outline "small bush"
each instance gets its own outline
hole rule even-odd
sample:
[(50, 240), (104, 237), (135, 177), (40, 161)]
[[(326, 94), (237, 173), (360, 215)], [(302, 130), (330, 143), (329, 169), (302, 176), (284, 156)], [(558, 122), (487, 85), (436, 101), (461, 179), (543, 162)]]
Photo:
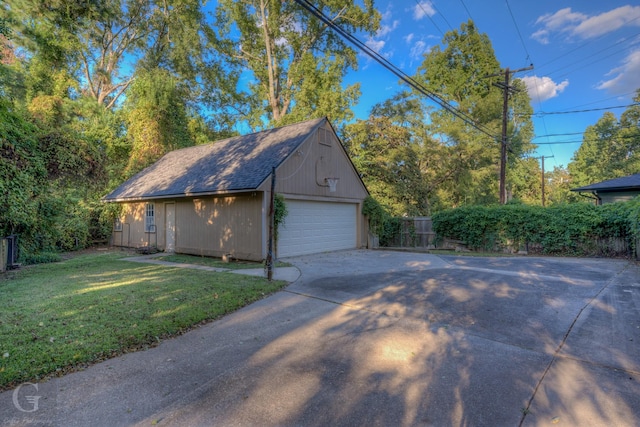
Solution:
[(44, 253), (29, 254), (25, 255), (23, 259), (21, 260), (23, 264), (28, 265), (49, 263), (58, 262), (62, 260), (61, 254), (50, 252), (42, 252)]

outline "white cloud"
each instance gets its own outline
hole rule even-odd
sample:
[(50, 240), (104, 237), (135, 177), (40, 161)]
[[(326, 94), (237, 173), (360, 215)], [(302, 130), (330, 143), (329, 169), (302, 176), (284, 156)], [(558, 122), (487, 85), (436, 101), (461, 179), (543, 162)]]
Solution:
[(382, 40), (368, 39), (365, 44), (370, 48), (375, 51), (379, 53), (381, 53), (381, 52), (385, 45), (385, 41)]
[(616, 76), (597, 85), (597, 89), (606, 90), (615, 95), (623, 94), (634, 91), (640, 87), (640, 50), (635, 50), (628, 55), (624, 60), (621, 66), (613, 69), (607, 73), (607, 76), (615, 75)]
[(425, 42), (421, 40), (417, 40), (413, 45), (410, 50), (410, 57), (413, 59), (422, 59), (422, 56), (430, 50), (430, 46)]
[(589, 38), (596, 37), (603, 34), (614, 31), (626, 25), (640, 25), (640, 6), (630, 6), (626, 5), (590, 18), (582, 22), (575, 28), (573, 32), (583, 38)]
[(390, 33), (394, 30), (399, 26), (399, 20), (394, 20), (391, 25), (389, 25), (383, 24), (377, 32), (375, 37), (383, 37)]
[(422, 18), (427, 17), (435, 16), (436, 12), (432, 5), (432, 1), (424, 1), (424, 0), (415, 5), (413, 9), (413, 13), (414, 19), (419, 20), (424, 19)]
[(540, 17), (536, 20), (535, 24), (542, 27), (534, 32), (531, 37), (543, 44), (548, 44), (550, 35), (554, 33), (564, 33), (584, 39), (588, 39), (612, 32), (629, 25), (640, 26), (640, 6), (635, 6), (625, 5), (597, 15), (591, 16), (578, 12), (574, 12), (569, 8), (564, 8), (552, 14), (547, 14)]
[(564, 8), (553, 14), (547, 14), (540, 17), (536, 20), (536, 24), (543, 24), (546, 29), (555, 31), (560, 30), (566, 31), (573, 23), (581, 22), (588, 18), (587, 15), (577, 12), (572, 12), (570, 8)]
[(403, 38), (407, 44), (410, 44), (414, 37), (414, 35), (415, 34), (411, 33), (404, 37)]
[(565, 80), (560, 83), (555, 83), (550, 77), (526, 76), (521, 79), (526, 85), (528, 94), (534, 101), (541, 102), (556, 97), (569, 85), (569, 81)]

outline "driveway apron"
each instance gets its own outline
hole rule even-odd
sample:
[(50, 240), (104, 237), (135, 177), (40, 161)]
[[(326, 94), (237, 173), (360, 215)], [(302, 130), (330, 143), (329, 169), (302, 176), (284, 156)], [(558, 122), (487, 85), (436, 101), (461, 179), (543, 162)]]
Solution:
[[(156, 425), (179, 426), (343, 426), (544, 426), (549, 425), (640, 426), (640, 278), (637, 265), (621, 260), (517, 257), (480, 258), (363, 250), (322, 254), (288, 259), (302, 274), (286, 289), (212, 323), (146, 351), (124, 355), (70, 375), (0, 394), (0, 421), (5, 425), (100, 426)], [(39, 397), (37, 410), (28, 404), (25, 393)]]

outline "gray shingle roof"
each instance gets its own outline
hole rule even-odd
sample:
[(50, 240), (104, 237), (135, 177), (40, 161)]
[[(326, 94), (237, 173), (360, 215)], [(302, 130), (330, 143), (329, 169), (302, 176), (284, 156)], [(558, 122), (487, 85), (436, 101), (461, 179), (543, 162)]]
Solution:
[(106, 201), (116, 201), (184, 196), (256, 189), (271, 173), (273, 167), (277, 167), (303, 143), (326, 119), (322, 118), (246, 135), (234, 137), (209, 144), (180, 149), (168, 153), (154, 164), (140, 172), (122, 184), (102, 199)]
[(592, 191), (616, 191), (636, 189), (640, 189), (640, 173), (618, 178), (612, 179), (573, 189), (571, 191), (581, 192)]

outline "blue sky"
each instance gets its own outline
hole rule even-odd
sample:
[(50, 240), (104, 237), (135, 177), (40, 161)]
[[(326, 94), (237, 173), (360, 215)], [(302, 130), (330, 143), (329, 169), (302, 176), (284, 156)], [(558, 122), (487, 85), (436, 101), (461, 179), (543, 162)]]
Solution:
[[(640, 5), (627, 1), (610, 0), (606, 1), (583, 0), (563, 1), (537, 0), (412, 0), (399, 1), (378, 0), (375, 4), (383, 16), (381, 29), (374, 37), (360, 36), (362, 40), (408, 74), (413, 75), (426, 53), (441, 41), (443, 34), (471, 18), (480, 32), (488, 35), (502, 67), (517, 69), (533, 64), (535, 69), (515, 75), (525, 80), (532, 100), (536, 138), (533, 142), (540, 143), (536, 156), (555, 156), (545, 160), (545, 169), (550, 170), (555, 166), (566, 166), (579, 146), (584, 128), (597, 122), (607, 109), (619, 117), (625, 108), (610, 108), (630, 104), (636, 89), (640, 88)], [(363, 55), (358, 69), (348, 76), (346, 83), (360, 82), (362, 93), (359, 104), (354, 108), (357, 118), (366, 118), (372, 105), (389, 98), (404, 88), (391, 73)], [(588, 112), (557, 114), (544, 114), (576, 111), (597, 110)]]

